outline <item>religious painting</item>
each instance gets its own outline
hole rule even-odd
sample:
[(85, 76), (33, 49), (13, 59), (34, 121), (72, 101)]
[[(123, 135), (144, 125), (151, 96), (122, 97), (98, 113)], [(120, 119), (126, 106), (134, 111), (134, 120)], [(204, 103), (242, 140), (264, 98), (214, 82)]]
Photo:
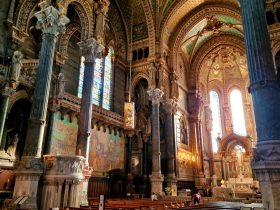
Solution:
[(119, 137), (119, 135), (109, 134), (109, 132), (105, 132), (96, 130), (92, 130), (91, 135), (90, 147), (89, 158), (89, 163), (91, 167), (92, 167), (94, 172), (107, 172), (114, 169), (123, 169), (124, 165), (125, 140), (123, 137)]
[(53, 131), (51, 139), (52, 144), (51, 145), (51, 154), (58, 155), (75, 155), (76, 148), (77, 134), (78, 129), (77, 118), (75, 118), (71, 120), (70, 119), (68, 115), (65, 115), (63, 120), (61, 119), (61, 115), (57, 113), (55, 113)]

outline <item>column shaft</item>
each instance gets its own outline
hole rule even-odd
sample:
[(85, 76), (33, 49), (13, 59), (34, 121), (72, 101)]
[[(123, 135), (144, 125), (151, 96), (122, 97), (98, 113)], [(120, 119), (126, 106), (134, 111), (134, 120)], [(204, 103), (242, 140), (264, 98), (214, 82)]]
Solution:
[(267, 29), (265, 13), (265, 1), (261, 0), (240, 0), (241, 11), (242, 15), (245, 40), (250, 80), (251, 81), (250, 90), (253, 100), (257, 131), (258, 141), (257, 146), (254, 152), (252, 163), (252, 167), (260, 183), (264, 208), (272, 210), (280, 210), (280, 201), (279, 197), (280, 187), (280, 155), (278, 151), (280, 150), (280, 108), (280, 88), (278, 84), (274, 69), (273, 61), (269, 37)]
[(160, 173), (161, 171), (161, 167), (160, 160), (161, 162), (160, 151), (160, 131), (159, 112), (159, 105), (158, 103), (154, 103), (152, 106), (152, 149), (153, 153), (152, 158), (153, 156), (152, 167), (152, 172), (155, 172)]
[[(4, 128), (6, 120), (7, 110), (9, 102), (9, 97), (4, 95), (3, 95), (1, 103), (0, 114), (0, 148), (2, 145), (2, 140)], [(5, 147), (5, 145), (2, 146)]]
[(46, 142), (45, 145), (45, 152), (43, 153), (47, 154), (50, 154), (51, 152), (52, 139), (53, 129), (55, 117), (55, 112), (51, 111), (49, 113), (49, 118), (47, 128)]
[(274, 67), (269, 37), (266, 24), (265, 11), (265, 4), (263, 0), (240, 0), (242, 15), (248, 64), (250, 80), (251, 83), (250, 90), (253, 100), (257, 128), (258, 142), (272, 140), (280, 139), (280, 125), (279, 121), (280, 117), (280, 90), (274, 70)]
[(78, 126), (79, 124), (78, 131), (78, 137), (76, 150), (76, 154), (84, 156), (88, 162), (88, 157), (90, 138), (91, 125), (92, 115), (92, 109), (93, 87), (94, 75), (95, 61), (97, 58), (101, 58), (102, 53), (103, 49), (103, 46), (97, 42), (93, 37), (83, 42), (78, 43), (81, 49), (81, 53), (85, 58), (85, 65), (82, 96), (81, 102), (79, 119)]
[(56, 40), (56, 36), (52, 34), (43, 34), (42, 41), (42, 47), (40, 52), (40, 56), (39, 65), (37, 73), (35, 89), (33, 97), (33, 101), (31, 111), (28, 127), (26, 142), (24, 150), (24, 155), (29, 156), (40, 157), (41, 155), (42, 145), (44, 132), (46, 121), (46, 117), (48, 102), (51, 77), (55, 47)]
[(173, 122), (174, 124), (173, 117), (173, 111), (174, 101), (171, 99), (166, 101), (165, 108), (166, 116), (165, 125), (166, 133), (165, 131), (166, 137), (166, 145), (167, 151), (166, 149), (167, 155), (167, 172), (168, 176), (175, 177), (175, 167), (174, 162), (175, 158), (174, 143), (175, 142), (174, 135), (174, 131)]

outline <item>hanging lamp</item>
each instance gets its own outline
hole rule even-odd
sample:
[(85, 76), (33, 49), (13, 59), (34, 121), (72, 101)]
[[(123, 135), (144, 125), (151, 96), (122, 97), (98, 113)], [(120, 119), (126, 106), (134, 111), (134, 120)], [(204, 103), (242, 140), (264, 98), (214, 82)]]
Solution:
[(124, 129), (127, 130), (134, 130), (135, 126), (135, 103), (131, 101), (131, 82), (132, 64), (132, 36), (133, 18), (133, 12), (132, 5), (134, 4), (131, 4), (131, 23), (130, 38), (131, 36), (130, 49), (131, 53), (129, 69), (129, 79), (128, 102), (125, 102), (124, 105)]

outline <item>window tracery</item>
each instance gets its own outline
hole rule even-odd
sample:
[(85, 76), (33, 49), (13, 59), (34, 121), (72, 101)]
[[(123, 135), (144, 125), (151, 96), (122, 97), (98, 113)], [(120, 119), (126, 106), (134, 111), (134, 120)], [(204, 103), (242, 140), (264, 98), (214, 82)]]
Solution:
[[(93, 91), (92, 103), (105, 109), (110, 110), (111, 105), (111, 101), (112, 83), (111, 83), (113, 70), (112, 59), (113, 54), (111, 48), (108, 48), (108, 53), (106, 57), (100, 59), (96, 59), (95, 64), (94, 74)], [(82, 55), (81, 59), (80, 68), (80, 72), (78, 90), (78, 97), (82, 98), (82, 93), (84, 76), (85, 66), (84, 61), (85, 63), (85, 59)]]

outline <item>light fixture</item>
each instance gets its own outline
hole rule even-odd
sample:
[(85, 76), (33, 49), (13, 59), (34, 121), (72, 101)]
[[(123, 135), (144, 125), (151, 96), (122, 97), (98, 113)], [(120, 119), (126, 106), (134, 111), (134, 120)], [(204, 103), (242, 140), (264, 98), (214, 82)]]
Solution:
[(135, 106), (134, 102), (131, 101), (131, 82), (132, 64), (132, 36), (133, 18), (133, 12), (132, 5), (134, 4), (131, 4), (131, 12), (132, 10), (131, 19), (131, 29), (130, 34), (131, 38), (130, 49), (131, 53), (129, 71), (129, 79), (128, 102), (125, 102), (124, 105), (124, 129), (127, 130), (134, 130), (135, 126)]

